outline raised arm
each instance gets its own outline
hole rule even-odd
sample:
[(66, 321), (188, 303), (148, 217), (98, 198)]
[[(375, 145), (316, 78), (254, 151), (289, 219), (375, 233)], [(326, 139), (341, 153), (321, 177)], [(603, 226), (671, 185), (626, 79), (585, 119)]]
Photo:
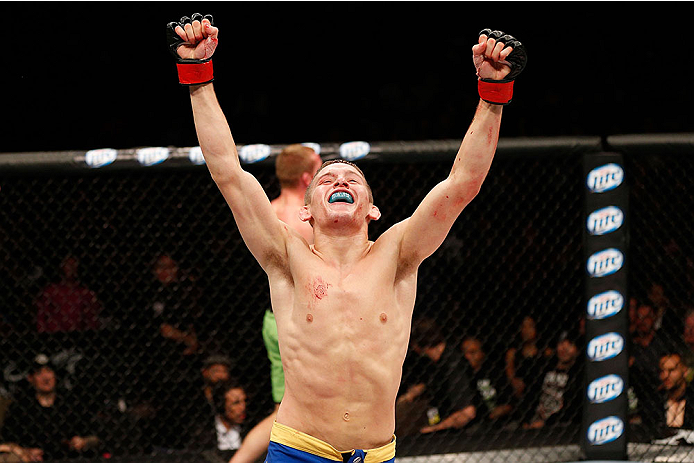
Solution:
[(399, 224), (402, 231), (402, 242), (400, 250), (400, 261), (410, 266), (420, 263), (440, 246), (460, 213), (478, 193), (491, 165), (497, 147), (503, 106), (509, 103), (512, 92), (513, 79), (525, 65), (525, 53), (521, 44), (512, 37), (496, 31), (484, 30), (479, 36), (478, 43), (472, 48), (473, 58), (479, 80), (478, 88), (481, 98), (472, 121), (458, 151), (449, 176), (430, 191), (411, 217)]
[(286, 254), (286, 238), (289, 231), (278, 219), (264, 190), (255, 177), (242, 169), (235, 144), (227, 121), (218, 102), (212, 82), (211, 58), (218, 43), (218, 28), (212, 25), (211, 17), (195, 14), (191, 18), (183, 17), (180, 23), (168, 24), (170, 48), (178, 59), (179, 78), (181, 83), (190, 85), (190, 97), (199, 144), (211, 175), (227, 202), (246, 245), (259, 263), (267, 272), (270, 264), (282, 263)]

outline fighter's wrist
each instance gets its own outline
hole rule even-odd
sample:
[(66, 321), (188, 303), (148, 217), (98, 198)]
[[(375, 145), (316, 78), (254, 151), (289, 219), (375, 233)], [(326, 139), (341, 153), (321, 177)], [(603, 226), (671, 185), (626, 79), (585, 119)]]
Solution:
[(513, 93), (513, 85), (514, 81), (505, 79), (500, 80), (486, 79), (480, 78), (478, 81), (478, 92), (481, 99), (488, 103), (496, 105), (507, 105), (512, 101)]
[(179, 80), (180, 85), (200, 85), (212, 82), (214, 79), (214, 72), (211, 58), (204, 60), (181, 59), (176, 63)]

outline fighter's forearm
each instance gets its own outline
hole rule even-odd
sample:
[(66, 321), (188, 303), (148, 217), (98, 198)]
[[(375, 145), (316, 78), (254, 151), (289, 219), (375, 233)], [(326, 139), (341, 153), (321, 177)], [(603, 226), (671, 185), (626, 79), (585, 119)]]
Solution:
[(201, 148), (207, 165), (213, 178), (217, 181), (226, 179), (232, 174), (241, 170), (237, 150), (226, 118), (219, 104), (212, 83), (190, 87), (191, 102), (198, 141)]
[(462, 142), (451, 171), (451, 177), (467, 182), (475, 182), (481, 185), (487, 175), (496, 151), (498, 140), (503, 106), (488, 103), (480, 100), (473, 120)]

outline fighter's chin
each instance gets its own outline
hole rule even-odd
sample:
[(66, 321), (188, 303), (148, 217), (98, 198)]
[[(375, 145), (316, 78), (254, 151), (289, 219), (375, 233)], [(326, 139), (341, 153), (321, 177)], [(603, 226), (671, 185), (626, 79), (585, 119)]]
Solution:
[(323, 223), (328, 226), (343, 225), (355, 223), (357, 221), (355, 211), (353, 208), (343, 207), (337, 207), (335, 208), (331, 208), (325, 216)]

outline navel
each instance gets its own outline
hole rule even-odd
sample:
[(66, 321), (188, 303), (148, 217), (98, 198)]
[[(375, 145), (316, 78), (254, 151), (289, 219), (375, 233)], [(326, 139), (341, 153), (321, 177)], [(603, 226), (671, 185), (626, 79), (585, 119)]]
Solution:
[(345, 412), (343, 416), (343, 420), (345, 421), (349, 421), (350, 420), (350, 416), (348, 412)]

